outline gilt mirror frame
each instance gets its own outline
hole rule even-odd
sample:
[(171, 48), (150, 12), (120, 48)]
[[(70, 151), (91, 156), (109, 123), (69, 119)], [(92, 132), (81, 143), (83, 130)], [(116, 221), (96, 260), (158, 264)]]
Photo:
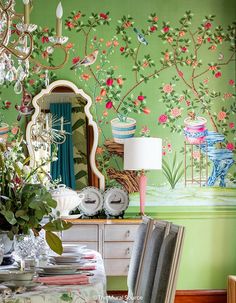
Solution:
[[(65, 88), (66, 87), (72, 90), (76, 94), (74, 95), (79, 95), (86, 100), (86, 104), (84, 108), (84, 111), (88, 122), (88, 126), (93, 128), (93, 141), (89, 156), (89, 161), (91, 172), (93, 175), (92, 180), (92, 184), (87, 185), (95, 186), (103, 190), (105, 189), (105, 179), (101, 172), (97, 168), (95, 159), (96, 151), (98, 144), (98, 128), (96, 123), (93, 119), (93, 115), (89, 112), (92, 105), (92, 101), (89, 95), (86, 94), (83, 90), (78, 88), (75, 84), (67, 80), (56, 80), (50, 84), (47, 88), (41, 90), (41, 92), (34, 97), (32, 101), (32, 104), (35, 110), (35, 111), (26, 127), (26, 140), (28, 148), (30, 159), (30, 166), (35, 168), (36, 161), (35, 157), (35, 153), (33, 147), (31, 138), (32, 128), (37, 122), (37, 119), (40, 113), (41, 109), (38, 101), (45, 95), (51, 95), (55, 89), (61, 87)], [(98, 181), (93, 181), (96, 178)]]

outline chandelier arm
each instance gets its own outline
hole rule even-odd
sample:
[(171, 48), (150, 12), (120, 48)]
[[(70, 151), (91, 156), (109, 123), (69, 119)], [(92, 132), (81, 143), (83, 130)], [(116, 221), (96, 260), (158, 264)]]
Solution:
[(55, 48), (58, 48), (63, 50), (64, 52), (64, 58), (63, 62), (59, 65), (55, 66), (48, 66), (43, 64), (37, 60), (32, 58), (31, 56), (29, 59), (30, 61), (35, 64), (39, 66), (44, 69), (51, 70), (56, 70), (61, 68), (64, 67), (64, 66), (67, 62), (69, 57), (69, 53), (65, 46), (64, 46), (60, 44), (56, 44), (52, 46)]
[(3, 13), (5, 13), (7, 24), (6, 29), (4, 35), (2, 39), (2, 41), (0, 45), (2, 48), (2, 46), (4, 47), (5, 40), (6, 40), (9, 33), (9, 29), (11, 24), (10, 19), (8, 12), (4, 9), (3, 8)]
[(7, 6), (5, 7), (2, 3), (2, 1), (0, 1), (0, 7), (1, 7), (3, 11), (5, 11), (9, 10), (9, 9), (11, 6), (13, 2), (13, 0), (9, 0), (9, 2)]
[[(29, 36), (30, 40), (30, 48), (28, 54), (24, 56), (21, 55), (23, 54), (17, 51), (15, 51), (11, 48), (5, 45), (1, 44), (0, 46), (4, 48), (3, 52), (1, 54), (7, 51), (8, 52), (15, 56), (17, 59), (24, 60), (28, 59), (31, 56), (33, 48), (33, 39), (30, 33), (27, 32), (23, 34), (22, 37), (27, 36)], [(15, 43), (14, 45), (16, 45)]]

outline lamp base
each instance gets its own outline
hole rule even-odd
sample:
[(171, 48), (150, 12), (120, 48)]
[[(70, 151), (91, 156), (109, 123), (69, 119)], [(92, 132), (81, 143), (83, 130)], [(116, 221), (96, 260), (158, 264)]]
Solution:
[(145, 209), (146, 193), (147, 177), (148, 176), (146, 176), (144, 171), (142, 171), (140, 177), (139, 182), (140, 198), (140, 213), (138, 213), (142, 216), (145, 215)]

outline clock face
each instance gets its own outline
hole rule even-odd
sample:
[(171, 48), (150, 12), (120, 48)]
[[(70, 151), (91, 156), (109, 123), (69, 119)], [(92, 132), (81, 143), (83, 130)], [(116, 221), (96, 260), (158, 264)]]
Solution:
[(128, 207), (129, 203), (129, 197), (128, 193), (124, 190), (119, 188), (110, 188), (112, 189), (108, 189), (104, 194), (104, 208), (107, 214), (114, 216), (118, 216), (122, 214)]
[(78, 208), (84, 215), (89, 216), (93, 216), (97, 214), (98, 212), (102, 210), (103, 206), (103, 196), (99, 189), (98, 189), (94, 187), (86, 187), (80, 192), (84, 194), (84, 197)]

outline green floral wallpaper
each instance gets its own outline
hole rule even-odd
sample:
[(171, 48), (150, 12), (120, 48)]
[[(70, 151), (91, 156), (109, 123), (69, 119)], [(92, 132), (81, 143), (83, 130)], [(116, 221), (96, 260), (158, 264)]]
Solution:
[[(121, 183), (130, 192), (138, 190), (136, 186), (120, 181), (124, 175), (121, 155), (113, 151), (120, 145), (114, 145), (113, 136), (119, 141), (124, 136), (152, 136), (161, 137), (163, 141), (163, 170), (149, 173), (148, 202), (152, 207), (157, 199), (162, 204), (169, 205), (175, 196), (175, 203), (199, 204), (207, 199), (208, 203), (230, 205), (234, 203), (236, 178), (235, 167), (235, 55), (235, 5), (232, 0), (202, 1), (196, 3), (192, 1), (169, 1), (163, 4), (153, 0), (143, 1), (88, 1), (80, 3), (74, 0), (69, 2), (64, 0), (62, 3), (64, 11), (63, 19), (63, 35), (70, 37), (64, 49), (69, 52), (69, 60), (63, 68), (49, 73), (50, 82), (56, 79), (65, 79), (73, 82), (91, 96), (93, 101), (93, 116), (99, 128), (99, 147), (97, 151), (97, 161), (106, 178), (107, 187)], [(35, 60), (39, 59), (46, 64), (59, 64), (63, 59), (63, 52), (50, 46), (48, 37), (54, 34), (55, 11), (58, 1), (54, 0), (47, 4), (46, 11), (42, 5), (42, 1), (35, 0), (30, 20), (40, 26), (35, 33), (35, 51), (31, 63), (32, 74), (24, 84), (25, 89), (32, 95), (37, 94), (45, 84), (45, 71), (38, 67)], [(20, 96), (12, 93), (12, 83), (8, 83), (6, 88), (1, 88), (1, 119), (12, 125), (20, 112), (23, 118), (20, 123), (30, 118), (22, 114), (22, 109), (31, 104), (22, 104)], [(138, 194), (133, 194), (131, 199), (135, 206), (138, 202)], [(21, 1), (17, 1), (17, 9), (22, 10)], [(13, 25), (13, 31), (17, 32)]]

